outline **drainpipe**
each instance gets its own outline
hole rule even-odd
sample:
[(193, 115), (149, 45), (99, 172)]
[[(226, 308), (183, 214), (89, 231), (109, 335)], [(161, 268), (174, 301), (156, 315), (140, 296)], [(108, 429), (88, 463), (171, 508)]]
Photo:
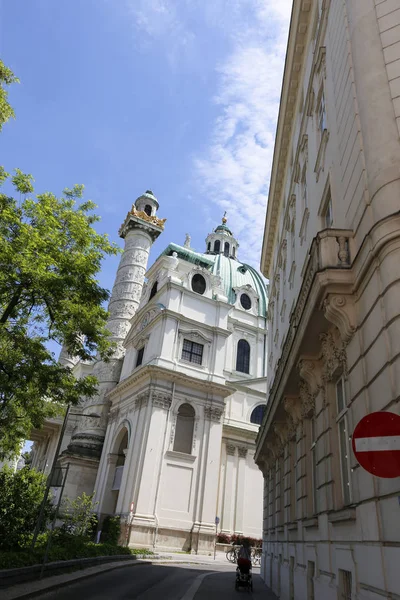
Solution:
[(161, 457), (158, 471), (156, 492), (155, 496), (154, 511), (154, 515), (156, 523), (156, 526), (153, 541), (153, 549), (157, 548), (156, 547), (159, 525), (157, 513), (157, 506), (158, 496), (161, 478), (164, 456), (166, 449), (166, 440), (169, 421), (170, 412), (173, 404), (175, 392), (175, 380), (172, 384), (171, 403), (168, 409), (167, 414), (165, 426), (164, 433), (162, 448), (162, 453)]

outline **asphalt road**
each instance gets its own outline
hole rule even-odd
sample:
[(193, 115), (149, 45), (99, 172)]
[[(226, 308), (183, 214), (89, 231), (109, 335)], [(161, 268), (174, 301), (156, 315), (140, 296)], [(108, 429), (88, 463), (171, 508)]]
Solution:
[(257, 573), (259, 568), (253, 574), (253, 593), (249, 594), (245, 589), (235, 591), (234, 587), (235, 577), (235, 569), (233, 565), (218, 565), (211, 567), (198, 565), (139, 565), (124, 567), (94, 576), (79, 582), (73, 583), (37, 597), (41, 600), (187, 600), (223, 600), (238, 599), (243, 595), (265, 600), (275, 600), (276, 596), (271, 593)]

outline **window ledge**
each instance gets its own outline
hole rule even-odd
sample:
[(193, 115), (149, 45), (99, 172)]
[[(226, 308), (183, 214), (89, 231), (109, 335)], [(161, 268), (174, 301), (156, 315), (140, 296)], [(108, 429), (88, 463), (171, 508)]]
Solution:
[(203, 370), (203, 371), (207, 369), (206, 365), (197, 363), (193, 361), (186, 360), (180, 357), (179, 362), (180, 363), (184, 365), (197, 369)]
[(172, 450), (170, 450), (165, 453), (166, 458), (167, 457), (185, 461), (188, 462), (194, 462), (196, 458), (196, 456), (195, 455), (187, 454), (185, 453)]
[(284, 532), (284, 526), (282, 525), (276, 527), (276, 532)]
[(303, 521), (303, 527), (306, 528), (317, 528), (318, 526), (318, 518), (314, 517), (313, 518), (307, 519)]
[(293, 531), (298, 529), (298, 525), (297, 522), (287, 523), (287, 528), (289, 531)]
[(336, 523), (348, 521), (356, 521), (356, 508), (347, 508), (342, 510), (334, 511), (328, 514), (328, 522), (332, 523)]

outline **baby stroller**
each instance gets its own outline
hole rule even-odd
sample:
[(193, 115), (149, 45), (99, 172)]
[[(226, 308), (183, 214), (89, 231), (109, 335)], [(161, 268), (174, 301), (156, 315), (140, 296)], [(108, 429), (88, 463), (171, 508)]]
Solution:
[(248, 592), (253, 591), (252, 573), (251, 566), (251, 562), (244, 559), (238, 558), (238, 565), (236, 570), (236, 574), (235, 589), (237, 590), (241, 587), (247, 588)]

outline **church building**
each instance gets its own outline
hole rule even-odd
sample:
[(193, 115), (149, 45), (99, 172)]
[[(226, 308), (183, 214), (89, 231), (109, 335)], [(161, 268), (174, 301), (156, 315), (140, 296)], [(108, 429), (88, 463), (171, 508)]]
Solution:
[[(254, 462), (255, 440), (264, 412), (266, 392), (267, 292), (264, 280), (254, 268), (240, 262), (237, 242), (225, 219), (207, 237), (204, 253), (193, 250), (188, 234), (184, 245), (170, 243), (146, 273), (150, 247), (164, 229), (164, 220), (157, 218), (158, 202), (151, 190), (136, 199), (119, 232), (125, 243), (110, 301), (108, 327), (117, 346), (110, 363), (97, 360), (90, 364), (82, 364), (62, 351), (60, 360), (73, 368), (77, 376), (91, 372), (99, 379), (98, 395), (81, 403), (81, 417), (74, 416), (62, 443), (59, 465), (69, 467), (64, 495), (71, 497), (94, 492), (100, 519), (109, 514), (121, 515), (127, 542), (132, 546), (204, 553), (212, 550), (216, 532), (262, 538), (263, 477)], [(43, 446), (55, 448), (44, 437), (35, 444), (36, 462), (51, 468), (52, 456), (43, 457)], [(60, 431), (54, 421), (45, 431)]]

